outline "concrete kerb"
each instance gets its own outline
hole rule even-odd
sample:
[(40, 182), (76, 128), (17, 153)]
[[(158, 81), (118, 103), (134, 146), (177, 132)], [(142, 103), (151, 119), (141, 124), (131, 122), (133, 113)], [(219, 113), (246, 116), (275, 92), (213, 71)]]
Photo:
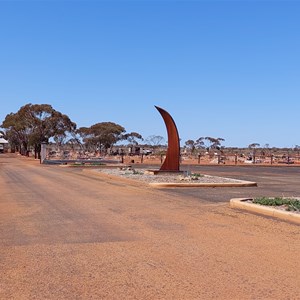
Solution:
[(159, 187), (157, 188), (164, 187), (214, 187), (250, 187), (257, 186), (257, 184), (256, 182), (244, 181), (239, 181), (241, 182), (237, 182), (215, 183), (185, 183), (187, 182), (181, 183), (149, 183), (150, 186), (155, 187)]
[(256, 213), (268, 216), (277, 218), (283, 220), (288, 221), (299, 224), (300, 226), (300, 214), (296, 214), (291, 212), (281, 210), (252, 203), (246, 202), (248, 200), (253, 200), (249, 198), (234, 198), (230, 200), (230, 207), (245, 210)]

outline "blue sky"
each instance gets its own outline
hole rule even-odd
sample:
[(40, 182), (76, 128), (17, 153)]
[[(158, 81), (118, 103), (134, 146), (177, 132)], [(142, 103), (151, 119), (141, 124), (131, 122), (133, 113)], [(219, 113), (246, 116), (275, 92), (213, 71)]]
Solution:
[(99, 122), (110, 121), (123, 125), (128, 132), (137, 131), (145, 138), (151, 135), (160, 135), (166, 138), (166, 131), (163, 121), (153, 105), (157, 105), (170, 112), (176, 122), (182, 142), (204, 136), (221, 137), (225, 139), (224, 145), (245, 147), (254, 142), (263, 145), (267, 143), (271, 146), (290, 147), (300, 143), (298, 125), (300, 106), (300, 1), (112, 1), (24, 1), (0, 1), (0, 123), (9, 112), (14, 112), (27, 103), (47, 103), (71, 118), (79, 127), (92, 125)]

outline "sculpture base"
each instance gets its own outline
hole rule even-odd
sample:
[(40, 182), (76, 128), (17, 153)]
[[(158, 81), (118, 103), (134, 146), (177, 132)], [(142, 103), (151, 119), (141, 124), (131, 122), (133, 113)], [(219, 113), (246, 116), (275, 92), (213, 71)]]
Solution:
[(173, 171), (175, 170), (147, 170), (146, 173), (154, 175), (174, 175), (178, 174), (179, 175), (184, 173), (184, 171), (177, 170)]

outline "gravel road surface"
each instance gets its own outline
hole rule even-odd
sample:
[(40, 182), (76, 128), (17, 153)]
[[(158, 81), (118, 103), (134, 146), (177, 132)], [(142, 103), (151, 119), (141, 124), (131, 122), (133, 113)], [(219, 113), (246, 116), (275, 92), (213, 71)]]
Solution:
[(277, 173), (263, 169), (250, 171), (229, 169), (208, 169), (207, 174), (227, 177), (240, 175), (241, 179), (256, 181), (261, 184), (258, 188), (155, 189), (140, 183), (127, 183), (74, 168), (42, 165), (30, 159), (2, 153), (0, 160), (0, 299), (300, 299), (300, 259), (300, 226), (229, 208), (229, 199), (235, 195), (239, 196), (272, 192), (295, 196), (299, 195), (299, 168), (277, 169)]

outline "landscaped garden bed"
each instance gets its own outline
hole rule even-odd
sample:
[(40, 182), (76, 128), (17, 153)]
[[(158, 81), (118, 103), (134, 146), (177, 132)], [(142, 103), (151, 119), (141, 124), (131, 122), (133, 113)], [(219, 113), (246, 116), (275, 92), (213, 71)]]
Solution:
[(256, 213), (277, 218), (288, 221), (294, 222), (300, 224), (300, 197), (291, 197), (287, 198), (283, 197), (261, 197), (259, 198), (235, 198), (230, 200), (230, 207), (234, 208), (246, 210)]
[(252, 182), (234, 179), (208, 175), (190, 172), (185, 172), (179, 173), (173, 172), (169, 172), (158, 174), (153, 174), (153, 170), (142, 169), (142, 168), (135, 169), (130, 166), (122, 167), (112, 169), (104, 168), (97, 170), (99, 174), (105, 174), (110, 176), (114, 176), (120, 178), (138, 181), (148, 184), (153, 187), (236, 187), (257, 186), (256, 182)]
[(272, 198), (268, 197), (261, 197), (259, 198), (255, 198), (252, 200), (248, 200), (251, 202), (255, 204), (257, 204), (265, 206), (270, 206), (279, 209), (292, 212), (299, 213), (300, 215), (300, 200), (297, 198), (292, 198), (276, 197)]

